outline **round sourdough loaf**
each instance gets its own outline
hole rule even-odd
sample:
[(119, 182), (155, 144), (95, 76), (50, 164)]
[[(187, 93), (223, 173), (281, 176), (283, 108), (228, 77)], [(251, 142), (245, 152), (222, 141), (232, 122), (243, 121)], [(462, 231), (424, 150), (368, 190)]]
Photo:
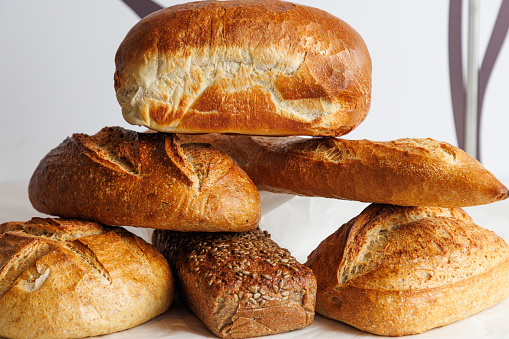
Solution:
[(154, 247), (123, 228), (105, 226), (92, 222), (68, 219), (34, 218), (27, 222), (8, 222), (0, 225), (0, 337), (13, 338), (75, 338), (100, 335), (123, 330), (145, 322), (166, 311), (172, 302), (174, 295), (174, 281), (167, 262)]
[(252, 0), (233, 0), (229, 1), (202, 1), (173, 6), (153, 13), (143, 19), (130, 30), (119, 47), (115, 59), (116, 67), (114, 86), (125, 119), (131, 124), (142, 125), (158, 131), (189, 133), (217, 132), (262, 135), (312, 135), (337, 136), (346, 134), (362, 122), (369, 110), (371, 93), (371, 60), (363, 39), (351, 26), (323, 10), (282, 1)]
[(257, 227), (261, 216), (260, 196), (253, 182), (232, 158), (208, 145), (198, 144), (180, 145), (179, 139), (174, 134), (160, 133), (140, 133), (117, 127), (105, 127), (96, 135), (76, 134), (65, 140), (42, 159), (32, 175), (28, 189), (29, 198), (34, 208), (43, 213), (62, 217), (92, 220), (108, 225), (145, 227), (183, 231), (245, 231)]

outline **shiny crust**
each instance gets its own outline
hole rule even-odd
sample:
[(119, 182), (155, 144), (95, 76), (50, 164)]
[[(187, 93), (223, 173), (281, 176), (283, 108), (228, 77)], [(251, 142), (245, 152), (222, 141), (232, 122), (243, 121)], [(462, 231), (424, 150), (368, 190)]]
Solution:
[(306, 265), (312, 269), (317, 278), (318, 286), (316, 312), (330, 318), (344, 322), (365, 331), (381, 335), (398, 336), (421, 333), (432, 328), (445, 325), (474, 314), (494, 305), (509, 295), (507, 283), (509, 276), (509, 248), (502, 238), (491, 232), (474, 224), (468, 215), (460, 209), (452, 209), (417, 207), (406, 207), (371, 204), (358, 216), (340, 228), (321, 243), (309, 256)]
[(369, 110), (371, 94), (371, 60), (363, 38), (345, 22), (322, 10), (282, 1), (234, 0), (230, 1), (200, 1), (173, 6), (156, 12), (144, 18), (131, 29), (119, 47), (115, 59), (116, 68), (114, 86), (125, 120), (132, 124), (143, 125), (158, 131), (189, 133), (217, 132), (259, 135), (317, 135), (336, 136), (346, 134), (363, 121)]
[(309, 326), (313, 322), (316, 291), (316, 281), (310, 269), (297, 262), (290, 254), (288, 250), (280, 248), (270, 237), (268, 233), (256, 229), (248, 232), (236, 233), (187, 233), (159, 230), (153, 233), (152, 243), (168, 260), (182, 288), (184, 299), (190, 308), (215, 335), (225, 338), (247, 338), (280, 333)]
[(98, 221), (108, 225), (124, 225), (185, 231), (244, 231), (257, 227), (261, 214), (261, 206), (258, 191), (250, 179), (230, 157), (206, 145), (181, 145), (175, 135), (160, 133), (139, 133), (116, 127), (106, 127), (95, 135), (75, 134), (46, 155), (35, 170), (29, 184), (29, 197), (34, 208), (43, 213), (65, 217)]
[(428, 139), (401, 139), (384, 142), (365, 140), (348, 140), (336, 138), (296, 138), (256, 137), (213, 134), (206, 135), (180, 135), (181, 142), (205, 142), (230, 155), (243, 168), (260, 190), (308, 196), (314, 196), (407, 206), (461, 207), (485, 204), (507, 199), (509, 195), (508, 189), (491, 173), (476, 160), (460, 149), (444, 142)]
[(172, 302), (174, 295), (174, 282), (168, 263), (154, 247), (123, 228), (104, 226), (90, 221), (34, 218), (27, 222), (9, 222), (0, 225), (0, 337), (13, 338), (75, 338), (100, 335), (123, 330), (145, 322), (166, 311)]

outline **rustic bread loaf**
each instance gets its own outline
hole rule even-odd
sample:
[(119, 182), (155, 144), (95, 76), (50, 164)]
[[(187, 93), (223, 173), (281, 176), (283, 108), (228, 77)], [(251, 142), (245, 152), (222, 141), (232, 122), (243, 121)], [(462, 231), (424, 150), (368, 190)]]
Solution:
[(345, 22), (322, 10), (277, 0), (234, 0), (230, 1), (201, 1), (182, 4), (163, 9), (145, 17), (130, 30), (119, 47), (115, 59), (116, 68), (114, 86), (125, 120), (131, 124), (142, 125), (158, 131), (188, 133), (221, 132), (261, 135), (319, 135), (336, 136), (348, 133), (363, 121), (369, 110), (371, 93), (371, 59), (362, 37)]
[(152, 242), (169, 261), (187, 304), (199, 319), (216, 335), (225, 338), (243, 338), (260, 336), (284, 332), (309, 326), (313, 321), (316, 289), (316, 281), (310, 269), (298, 263), (290, 254), (288, 250), (280, 248), (267, 233), (256, 229), (248, 232), (234, 233), (188, 233), (160, 230), (154, 230)]
[(8, 222), (0, 225), (0, 337), (13, 338), (75, 338), (99, 335), (123, 330), (145, 322), (166, 311), (172, 302), (174, 295), (174, 281), (167, 261), (154, 247), (123, 228), (104, 226), (98, 223), (76, 220), (34, 218), (27, 222)]
[(181, 145), (175, 135), (160, 133), (139, 133), (116, 127), (108, 127), (93, 136), (76, 133), (46, 155), (36, 169), (29, 183), (29, 197), (33, 206), (40, 212), (63, 217), (93, 220), (109, 225), (124, 225), (185, 231), (244, 231), (257, 227), (261, 214), (261, 206), (258, 191), (250, 179), (230, 157), (206, 145)]
[(306, 138), (290, 137), (286, 138), (241, 136), (214, 134), (204, 135), (179, 135), (181, 142), (205, 142), (230, 155), (247, 173), (260, 190), (309, 196), (314, 196), (407, 206), (463, 207), (490, 203), (508, 198), (509, 191), (497, 178), (473, 158), (463, 151), (449, 144), (429, 139), (400, 139), (392, 141), (380, 142), (365, 140), (348, 140), (336, 138)]
[(373, 204), (322, 242), (309, 256), (306, 265), (312, 269), (316, 276), (318, 285), (316, 311), (324, 316), (344, 322), (365, 331), (381, 335), (396, 336), (420, 333), (435, 327), (442, 326), (479, 312), (499, 302), (509, 295), (509, 248), (503, 239), (492, 232), (475, 225), (465, 212), (457, 208), (453, 209), (416, 207), (404, 207)]

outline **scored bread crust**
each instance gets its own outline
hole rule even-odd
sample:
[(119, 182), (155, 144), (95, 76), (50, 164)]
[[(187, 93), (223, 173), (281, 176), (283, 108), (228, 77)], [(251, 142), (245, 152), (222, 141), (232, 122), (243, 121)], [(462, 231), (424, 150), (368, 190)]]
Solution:
[(162, 133), (139, 133), (118, 127), (106, 127), (95, 135), (75, 134), (47, 154), (41, 161), (31, 177), (28, 190), (31, 203), (40, 212), (63, 217), (93, 220), (109, 225), (124, 225), (185, 231), (245, 231), (257, 227), (261, 214), (260, 198), (256, 187), (245, 173), (229, 156), (206, 145), (180, 145), (178, 138), (174, 135)]
[(100, 224), (81, 220), (34, 218), (27, 222), (8, 222), (0, 225), (0, 337), (13, 338), (76, 338), (100, 335), (123, 330), (143, 323), (166, 311), (173, 300), (175, 288), (171, 271), (166, 260), (153, 246), (122, 228), (104, 226)]
[(260, 190), (308, 196), (312, 196), (408, 206), (463, 207), (490, 203), (508, 198), (509, 191), (498, 179), (476, 160), (460, 149), (449, 144), (431, 139), (421, 139), (409, 138), (382, 142), (366, 140), (349, 140), (337, 138), (257, 137), (216, 134), (192, 135), (179, 135), (181, 143), (192, 142), (208, 143), (231, 156), (243, 168)]
[(306, 264), (315, 273), (318, 286), (316, 312), (330, 318), (344, 322), (365, 331), (381, 335), (396, 336), (415, 334), (459, 320), (493, 306), (509, 295), (507, 284), (509, 276), (509, 246), (494, 233), (476, 225), (466, 213), (458, 208), (449, 209), (433, 207), (407, 207), (371, 204), (361, 213), (323, 241), (308, 257)]
[(229, 1), (199, 1), (169, 7), (146, 16), (129, 31), (116, 53), (114, 83), (117, 98), (127, 122), (160, 131), (190, 133), (216, 132), (261, 135), (318, 135), (335, 136), (347, 134), (364, 120), (370, 107), (371, 89), (371, 59), (362, 37), (345, 22), (324, 11), (314, 8), (277, 0), (233, 0)]
[(216, 335), (225, 338), (246, 338), (280, 333), (309, 326), (313, 322), (316, 293), (316, 281), (310, 269), (297, 262), (288, 250), (281, 248), (271, 239), (269, 234), (258, 229), (247, 232), (235, 233), (188, 233), (160, 230), (155, 230), (152, 239), (153, 244), (169, 261), (187, 304), (196, 316)]

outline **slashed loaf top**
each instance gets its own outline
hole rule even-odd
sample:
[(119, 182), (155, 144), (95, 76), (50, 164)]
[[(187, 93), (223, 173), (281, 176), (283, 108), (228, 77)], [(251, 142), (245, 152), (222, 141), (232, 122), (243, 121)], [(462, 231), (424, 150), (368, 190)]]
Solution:
[(260, 197), (255, 186), (245, 172), (227, 155), (207, 145), (193, 144), (181, 145), (176, 135), (164, 133), (140, 133), (118, 127), (106, 127), (94, 135), (74, 134), (48, 153), (41, 161), (35, 170), (29, 184), (29, 197), (32, 204), (40, 212), (63, 217), (93, 220), (109, 225), (157, 228), (185, 231), (237, 231), (253, 229), (257, 226), (261, 213)]
[(347, 286), (354, 286), (364, 289), (402, 291), (431, 289), (455, 283), (484, 273), (509, 258), (509, 248), (505, 241), (494, 233), (476, 225), (464, 211), (458, 208), (416, 207), (406, 207), (371, 204), (361, 214), (344, 225), (322, 242), (309, 256), (306, 265), (317, 273), (318, 286), (340, 289)]
[(34, 218), (26, 222), (9, 222), (0, 224), (0, 337), (15, 338), (76, 338), (106, 334), (135, 326), (149, 320), (167, 310), (174, 298), (174, 282), (171, 271), (166, 261), (154, 247), (123, 228), (105, 226), (98, 223), (80, 220), (45, 218)]

